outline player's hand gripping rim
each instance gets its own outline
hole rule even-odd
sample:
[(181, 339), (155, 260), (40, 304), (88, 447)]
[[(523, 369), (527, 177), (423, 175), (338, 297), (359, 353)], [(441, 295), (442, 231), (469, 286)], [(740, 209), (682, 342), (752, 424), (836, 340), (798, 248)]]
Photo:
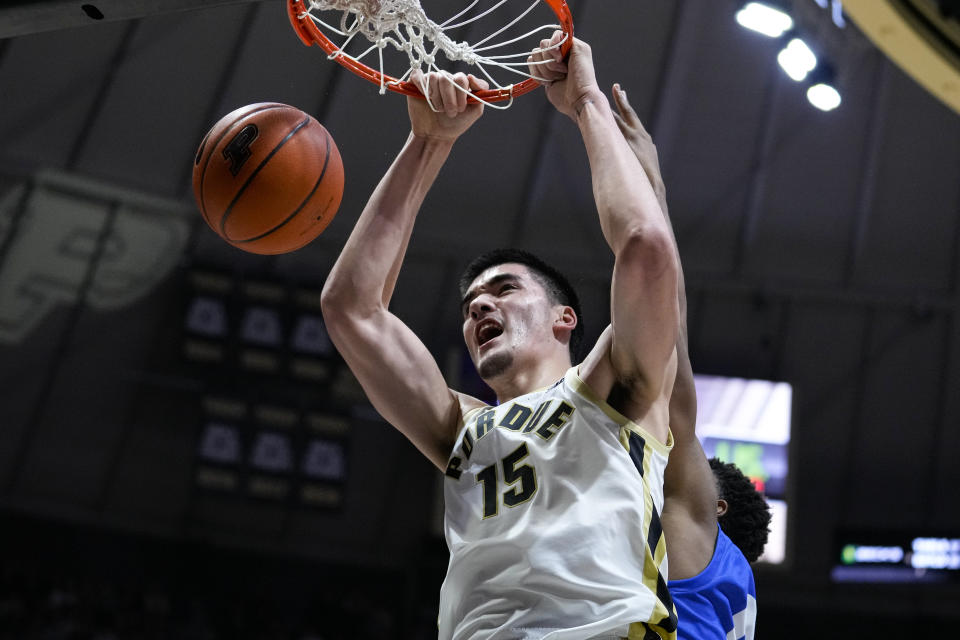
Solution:
[(487, 82), (473, 75), (460, 72), (452, 74), (445, 71), (424, 73), (418, 70), (411, 73), (411, 81), (418, 86), (431, 110), (435, 113), (445, 113), (448, 117), (453, 118), (465, 111), (468, 105), (468, 99), (474, 91), (485, 90), (490, 86)]

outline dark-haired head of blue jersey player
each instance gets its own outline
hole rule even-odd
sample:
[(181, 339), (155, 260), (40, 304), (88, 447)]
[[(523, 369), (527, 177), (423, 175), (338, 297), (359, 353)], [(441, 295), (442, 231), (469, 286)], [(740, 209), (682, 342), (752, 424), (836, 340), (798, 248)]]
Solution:
[[(681, 272), (678, 290), (681, 324), (677, 345), (678, 369), (671, 399), (669, 424), (675, 443), (666, 468), (662, 522), (669, 554), (668, 583), (678, 614), (678, 640), (753, 640), (756, 622), (757, 604), (753, 573), (750, 564), (760, 556), (767, 539), (770, 511), (765, 499), (735, 466), (707, 459), (695, 434), (696, 400), (693, 375), (687, 348), (686, 303), (683, 278)], [(615, 116), (622, 132), (637, 156), (653, 187), (665, 216), (669, 219), (664, 188), (656, 148), (622, 89), (616, 87), (613, 95), (619, 114)]]

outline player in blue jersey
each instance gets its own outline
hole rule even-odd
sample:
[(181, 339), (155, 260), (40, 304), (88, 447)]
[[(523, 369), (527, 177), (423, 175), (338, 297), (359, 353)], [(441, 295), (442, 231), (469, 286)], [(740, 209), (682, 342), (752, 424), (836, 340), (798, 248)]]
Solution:
[[(750, 564), (760, 556), (766, 541), (771, 516), (765, 499), (736, 466), (713, 459), (708, 461), (695, 434), (696, 400), (693, 375), (687, 347), (686, 300), (681, 270), (678, 290), (681, 323), (677, 346), (678, 370), (670, 403), (670, 425), (675, 441), (665, 473), (665, 503), (662, 520), (670, 557), (668, 585), (678, 612), (678, 638), (690, 640), (753, 640), (756, 620), (756, 593)], [(655, 145), (620, 87), (615, 85), (613, 95), (619, 113), (615, 117), (621, 130), (643, 167), (660, 203), (661, 210), (669, 222), (665, 191)]]

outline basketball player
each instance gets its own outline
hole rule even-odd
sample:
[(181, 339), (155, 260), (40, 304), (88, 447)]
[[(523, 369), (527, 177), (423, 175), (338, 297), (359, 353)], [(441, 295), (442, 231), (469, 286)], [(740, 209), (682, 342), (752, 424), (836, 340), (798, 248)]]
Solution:
[(529, 61), (552, 81), (546, 92), (551, 102), (579, 127), (587, 151), (601, 230), (614, 256), (609, 325), (584, 360), (573, 366), (569, 347), (579, 321), (569, 286), (541, 262), (517, 252), (488, 256), (474, 266), (462, 296), (463, 337), (480, 375), (497, 394), (497, 407), (448, 388), (438, 366), (420, 340), (387, 309), (419, 208), (455, 142), (482, 113), (481, 105), (470, 105), (454, 85), (473, 91), (487, 84), (472, 76), (414, 76), (431, 101), (407, 100), (412, 132), (364, 209), (325, 284), (322, 301), (328, 332), (378, 411), (445, 474), (445, 525), (450, 561), (440, 598), (439, 637), (443, 640), (637, 638), (648, 640), (675, 638), (676, 617), (666, 584), (666, 550), (661, 530), (662, 476), (672, 442), (668, 425), (668, 403), (675, 376), (678, 327), (677, 258), (670, 232), (648, 180), (617, 126), (610, 105), (596, 83), (589, 45), (576, 40), (566, 63), (549, 53), (534, 54)]
[[(696, 404), (694, 381), (687, 348), (686, 298), (681, 270), (679, 277), (680, 333), (677, 345), (678, 368), (670, 403), (670, 426), (675, 442), (665, 474), (665, 503), (662, 520), (670, 554), (669, 587), (678, 612), (678, 638), (692, 640), (753, 640), (756, 616), (756, 595), (753, 575), (749, 564), (759, 557), (766, 542), (771, 515), (767, 503), (750, 481), (733, 464), (725, 464), (716, 459), (707, 460), (695, 434)], [(655, 146), (620, 86), (614, 85), (613, 96), (619, 113), (614, 115), (621, 130), (640, 162), (657, 196), (662, 211), (669, 224), (665, 193)]]

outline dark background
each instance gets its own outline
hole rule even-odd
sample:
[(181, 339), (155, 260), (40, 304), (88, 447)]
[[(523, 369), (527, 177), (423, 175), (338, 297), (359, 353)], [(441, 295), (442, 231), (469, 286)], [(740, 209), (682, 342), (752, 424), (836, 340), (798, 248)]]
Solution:
[[(116, 637), (318, 638), (431, 637), (446, 558), (437, 517), (438, 472), (373, 413), (334, 353), (299, 354), (288, 345), (254, 350), (237, 333), (251, 306), (274, 310), (286, 337), (314, 298), (366, 199), (408, 133), (404, 101), (354, 77), (295, 39), (280, 1), (214, 2), (99, 2), (105, 20), (91, 20), (75, 2), (14, 2), (0, 14), (0, 367), (0, 631), (3, 637), (92, 637), (111, 628)], [(943, 635), (958, 624), (958, 585), (837, 585), (829, 580), (841, 531), (960, 537), (960, 325), (960, 119), (879, 52), (850, 22), (840, 31), (812, 0), (794, 0), (796, 19), (836, 67), (844, 105), (832, 113), (817, 112), (776, 65), (777, 44), (734, 23), (735, 2), (714, 0), (580, 0), (570, 2), (578, 35), (592, 43), (600, 83), (622, 82), (658, 145), (689, 289), (691, 354), (696, 372), (788, 381), (795, 389), (787, 563), (758, 567), (759, 638), (860, 637), (896, 633)], [(490, 112), (462, 139), (425, 204), (394, 299), (394, 310), (422, 337), (453, 384), (465, 383), (454, 278), (471, 255), (496, 246), (522, 244), (571, 273), (585, 304), (588, 340), (599, 334), (607, 303), (610, 256), (595, 221), (587, 162), (577, 131), (537, 93), (522, 98), (507, 112)], [(261, 258), (235, 250), (212, 234), (196, 212), (190, 185), (191, 160), (201, 136), (221, 115), (258, 100), (286, 102), (312, 113), (330, 130), (343, 154), (347, 183), (338, 217), (318, 240), (293, 254)], [(287, 434), (298, 457), (313, 436), (343, 445), (346, 475), (324, 486), (338, 497), (324, 508), (301, 499), (309, 478), (297, 464), (273, 474), (243, 462), (212, 467), (198, 454), (201, 435), (225, 400), (240, 411), (230, 419), (245, 447), (264, 432)], [(228, 329), (222, 337), (196, 336), (184, 328), (197, 294), (222, 302)], [(218, 489), (198, 480), (208, 466), (235, 479)], [(283, 491), (272, 499), (250, 489), (256, 477)], [(315, 426), (315, 418), (349, 425), (334, 435)]]

